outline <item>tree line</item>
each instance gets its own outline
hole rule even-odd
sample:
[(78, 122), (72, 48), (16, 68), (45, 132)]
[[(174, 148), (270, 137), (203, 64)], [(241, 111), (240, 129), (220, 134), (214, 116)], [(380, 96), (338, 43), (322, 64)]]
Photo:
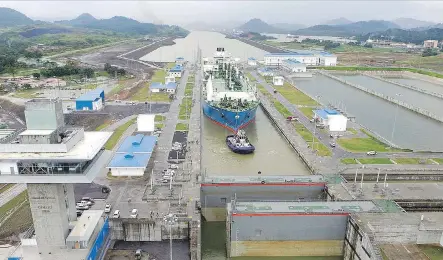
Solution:
[(109, 64), (110, 63), (105, 63), (104, 67), (104, 71), (105, 71), (111, 76), (117, 75), (118, 76), (122, 76), (126, 75), (126, 71), (124, 69), (120, 68), (118, 68)]

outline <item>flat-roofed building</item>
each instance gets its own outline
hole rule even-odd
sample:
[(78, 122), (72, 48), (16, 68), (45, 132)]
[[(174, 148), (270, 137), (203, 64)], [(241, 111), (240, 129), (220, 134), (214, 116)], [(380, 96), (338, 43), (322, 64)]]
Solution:
[(182, 76), (183, 68), (181, 65), (177, 65), (175, 66), (168, 71), (168, 76), (173, 77), (180, 77)]
[(288, 59), (282, 61), (282, 68), (290, 72), (296, 73), (297, 72), (306, 72), (306, 65), (294, 59)]
[(104, 223), (104, 219), (102, 217), (104, 210), (87, 210), (79, 217), (76, 224), (66, 239), (66, 245), (68, 249), (86, 249), (91, 247)]
[(438, 40), (425, 40), (423, 44), (423, 47), (426, 48), (437, 48), (438, 46)]
[(301, 52), (279, 53), (270, 53), (264, 55), (264, 64), (267, 66), (282, 66), (284, 60), (289, 60), (287, 59), (295, 60), (308, 66), (336, 66), (337, 62), (337, 56), (334, 55), (327, 52), (309, 52)]

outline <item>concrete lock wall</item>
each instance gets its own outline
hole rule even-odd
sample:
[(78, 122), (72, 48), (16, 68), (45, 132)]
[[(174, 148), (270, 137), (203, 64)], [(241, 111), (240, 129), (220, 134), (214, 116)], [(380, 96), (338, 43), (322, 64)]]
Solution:
[(345, 214), (333, 214), (327, 215), (321, 214), (296, 214), (288, 216), (279, 216), (279, 214), (266, 214), (266, 216), (255, 216), (253, 213), (240, 216), (233, 215), (230, 227), (230, 236), (228, 239), (230, 244), (230, 252), (232, 257), (237, 256), (331, 256), (343, 254), (343, 241), (345, 236), (346, 226), (348, 216)]
[(359, 225), (355, 223), (355, 221), (351, 218), (349, 218), (347, 225), (346, 231), (346, 235), (344, 243), (343, 258), (345, 260), (352, 260), (357, 259), (364, 260), (377, 259), (377, 254), (374, 250), (372, 246), (371, 242), (367, 235), (361, 230)]
[(254, 201), (273, 200), (324, 200), (326, 195), (325, 194), (323, 185), (314, 185), (310, 186), (306, 185), (301, 186), (291, 185), (259, 185), (231, 186), (206, 184), (202, 184), (200, 198), (202, 209), (202, 215), (205, 217), (206, 221), (224, 221), (226, 218), (226, 204), (236, 197), (239, 200), (250, 200)]
[(113, 240), (136, 241), (161, 241), (162, 236), (161, 232), (161, 222), (144, 219), (110, 219), (109, 223), (111, 228), (111, 237)]

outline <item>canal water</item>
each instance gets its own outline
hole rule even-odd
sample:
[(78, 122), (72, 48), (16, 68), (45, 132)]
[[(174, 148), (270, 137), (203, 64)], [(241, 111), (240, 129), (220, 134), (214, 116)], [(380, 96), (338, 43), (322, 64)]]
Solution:
[(436, 84), (425, 81), (419, 80), (420, 79), (400, 78), (388, 78), (389, 80), (397, 82), (405, 85), (412, 86), (431, 92), (437, 93), (443, 95), (443, 85)]
[(250, 57), (254, 57), (261, 60), (267, 52), (237, 40), (225, 38), (225, 36), (219, 33), (213, 32), (206, 32), (196, 31), (191, 33), (185, 38), (177, 39), (175, 40), (176, 44), (171, 46), (164, 46), (140, 58), (141, 60), (161, 62), (174, 62), (176, 57), (183, 57), (189, 61), (195, 61), (196, 57), (196, 51), (198, 46), (201, 48), (203, 57), (212, 57), (217, 47), (224, 47), (226, 52), (231, 54), (233, 57), (237, 57), (244, 61), (245, 61)]
[(357, 84), (369, 89), (404, 102), (410, 105), (424, 109), (440, 117), (443, 117), (443, 100), (440, 98), (421, 93), (416, 91), (393, 84), (377, 79), (362, 75), (348, 76), (350, 75), (336, 75), (352, 83)]
[[(322, 103), (326, 103), (336, 104), (340, 102), (345, 105), (346, 111), (357, 117), (356, 121), (374, 131), (390, 141), (394, 125), (394, 121), (396, 110), (396, 105), (334, 80), (322, 75), (315, 74), (313, 78), (305, 79), (296, 79), (295, 83), (297, 87), (313, 97), (319, 95)], [(421, 151), (443, 151), (443, 139), (440, 134), (443, 130), (443, 124), (398, 106), (398, 111), (394, 134), (393, 143), (405, 148)], [(359, 81), (360, 85), (367, 87), (372, 84), (378, 84), (379, 80), (374, 81)]]

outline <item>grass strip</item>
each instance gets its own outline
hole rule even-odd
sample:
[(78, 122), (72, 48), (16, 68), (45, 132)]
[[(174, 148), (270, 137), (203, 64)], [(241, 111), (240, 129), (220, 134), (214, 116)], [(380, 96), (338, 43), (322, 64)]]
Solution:
[(116, 129), (115, 130), (110, 138), (106, 143), (104, 146), (106, 150), (112, 150), (118, 142), (124, 133), (130, 126), (136, 122), (136, 118), (130, 120), (124, 124), (120, 126)]

